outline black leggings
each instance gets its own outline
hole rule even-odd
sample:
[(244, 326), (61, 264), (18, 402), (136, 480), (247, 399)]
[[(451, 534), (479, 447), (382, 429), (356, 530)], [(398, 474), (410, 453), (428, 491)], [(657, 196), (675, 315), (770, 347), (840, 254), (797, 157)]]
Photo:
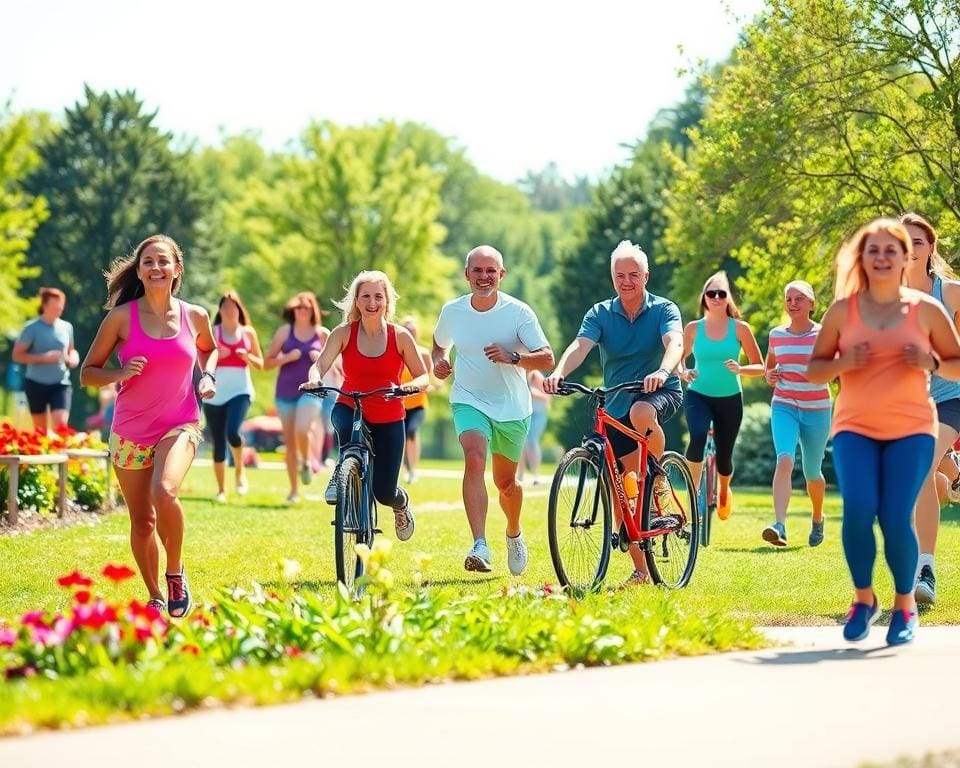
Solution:
[(743, 405), (742, 394), (719, 397), (706, 396), (688, 389), (684, 397), (684, 409), (690, 438), (685, 457), (690, 461), (699, 463), (704, 460), (705, 445), (712, 421), (716, 450), (717, 473), (724, 476), (731, 476), (733, 472), (733, 449), (743, 417)]
[[(393, 508), (403, 507), (406, 502), (406, 493), (398, 487), (398, 483), (405, 441), (405, 423), (402, 419), (395, 422), (377, 423), (365, 422), (371, 434), (374, 457), (372, 461), (373, 485), (374, 497), (378, 503)], [(338, 402), (332, 410), (331, 419), (340, 447), (349, 441), (352, 431), (353, 407)]]
[(226, 458), (226, 446), (228, 442), (233, 448), (238, 448), (242, 445), (241, 428), (242, 424), (245, 419), (251, 403), (250, 395), (237, 395), (222, 405), (213, 405), (205, 403), (203, 407), (207, 423), (210, 430), (213, 442), (213, 458), (215, 462), (224, 462)]

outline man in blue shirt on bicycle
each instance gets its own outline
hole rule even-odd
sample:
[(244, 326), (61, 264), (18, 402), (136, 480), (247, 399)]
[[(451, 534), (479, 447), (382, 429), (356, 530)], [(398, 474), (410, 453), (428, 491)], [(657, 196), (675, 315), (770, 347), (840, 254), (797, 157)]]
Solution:
[[(639, 246), (625, 239), (611, 253), (611, 276), (617, 296), (596, 304), (585, 314), (578, 335), (562, 354), (554, 371), (544, 382), (544, 391), (556, 394), (558, 384), (580, 366), (594, 347), (599, 345), (605, 388), (631, 381), (644, 381), (643, 393), (618, 392), (606, 403), (609, 414), (641, 434), (648, 434), (650, 454), (658, 458), (665, 449), (665, 438), (661, 425), (675, 415), (682, 405), (683, 397), (680, 381), (675, 372), (683, 354), (683, 329), (679, 309), (674, 302), (650, 293), (645, 289), (649, 274), (648, 258)], [(635, 442), (616, 430), (609, 429), (607, 435), (615, 454), (627, 470), (639, 471), (639, 447)], [(643, 583), (648, 579), (646, 564), (638, 546), (631, 545), (630, 551), (635, 568), (632, 580)], [(654, 491), (662, 477), (654, 480)]]

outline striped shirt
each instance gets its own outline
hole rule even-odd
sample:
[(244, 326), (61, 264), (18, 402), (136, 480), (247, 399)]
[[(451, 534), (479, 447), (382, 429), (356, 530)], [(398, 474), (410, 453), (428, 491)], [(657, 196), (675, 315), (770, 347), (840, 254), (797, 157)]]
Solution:
[(831, 408), (830, 392), (827, 384), (816, 384), (809, 382), (806, 376), (808, 363), (821, 326), (815, 322), (811, 329), (805, 333), (797, 334), (789, 331), (787, 326), (780, 326), (771, 330), (769, 337), (769, 349), (777, 366), (779, 366), (780, 378), (774, 389), (772, 403), (777, 403), (802, 410), (823, 410)]

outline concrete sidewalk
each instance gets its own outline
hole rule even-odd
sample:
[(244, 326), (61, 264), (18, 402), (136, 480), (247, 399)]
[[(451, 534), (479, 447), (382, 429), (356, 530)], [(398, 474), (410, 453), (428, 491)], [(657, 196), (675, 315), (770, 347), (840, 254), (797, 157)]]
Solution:
[(489, 768), (576, 766), (588, 768), (601, 761), (655, 768), (748, 766), (856, 768), (865, 762), (888, 763), (901, 756), (960, 747), (957, 700), (960, 683), (960, 627), (922, 627), (916, 644), (895, 650), (883, 646), (885, 628), (875, 627), (869, 640), (854, 647), (841, 641), (841, 627), (770, 629), (771, 637), (793, 645), (767, 650), (544, 675), (434, 686), (257, 709), (220, 710), (132, 724), (0, 740), (0, 766), (69, 765), (73, 768), (201, 766), (354, 766)]

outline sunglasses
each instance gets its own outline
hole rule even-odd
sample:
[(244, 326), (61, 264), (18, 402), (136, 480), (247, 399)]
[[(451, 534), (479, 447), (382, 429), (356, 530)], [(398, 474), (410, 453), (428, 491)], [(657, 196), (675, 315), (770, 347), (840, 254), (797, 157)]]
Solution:
[(711, 289), (704, 292), (705, 297), (712, 299), (726, 299), (728, 295), (727, 291), (720, 289)]

